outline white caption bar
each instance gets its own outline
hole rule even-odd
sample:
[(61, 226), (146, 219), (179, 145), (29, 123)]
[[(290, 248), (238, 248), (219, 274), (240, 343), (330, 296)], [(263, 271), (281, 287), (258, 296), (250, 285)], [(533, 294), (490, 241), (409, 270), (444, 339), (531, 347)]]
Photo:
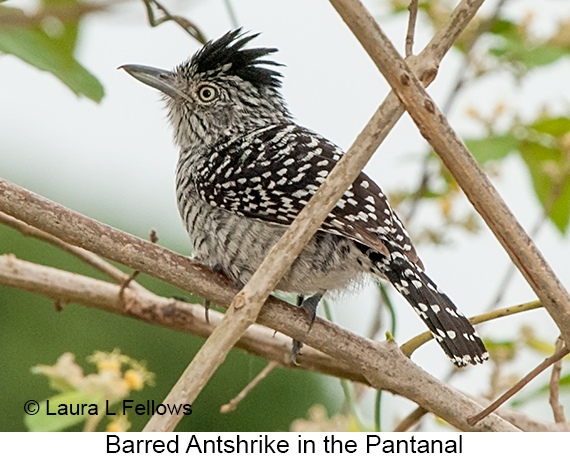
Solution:
[(568, 434), (518, 433), (356, 433), (159, 433), (123, 433), (119, 434), (99, 433), (37, 433), (32, 436), (24, 433), (2, 433), (0, 443), (0, 454), (8, 455), (53, 455), (74, 457), (140, 455), (246, 455), (256, 456), (341, 455), (366, 456), (395, 455), (457, 455), (479, 457), (487, 455), (501, 455), (503, 450), (510, 455), (539, 455), (568, 447)]

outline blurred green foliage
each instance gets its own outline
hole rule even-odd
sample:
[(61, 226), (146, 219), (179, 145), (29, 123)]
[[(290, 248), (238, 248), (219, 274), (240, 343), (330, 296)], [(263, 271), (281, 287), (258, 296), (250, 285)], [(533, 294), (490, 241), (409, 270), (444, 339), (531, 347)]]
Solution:
[[(204, 341), (197, 337), (73, 304), (65, 305), (62, 311), (57, 312), (50, 300), (33, 294), (0, 286), (0, 386), (0, 431), (24, 431), (24, 402), (32, 399), (40, 402), (54, 394), (46, 378), (31, 374), (31, 368), (39, 364), (52, 365), (65, 351), (74, 352), (78, 363), (85, 366), (85, 359), (96, 350), (111, 351), (115, 348), (135, 359), (146, 361), (148, 369), (156, 374), (156, 386), (132, 393), (130, 397), (136, 403), (145, 403), (147, 399), (160, 404)], [(325, 404), (331, 413), (338, 412), (343, 395), (333, 394), (338, 383), (323, 376), (296, 370), (276, 369), (245, 398), (235, 412), (220, 415), (219, 408), (233, 398), (266, 365), (267, 361), (234, 349), (192, 406), (192, 414), (183, 418), (177, 431), (287, 431), (294, 419), (304, 418), (309, 407), (317, 403)], [(12, 253), (19, 258), (103, 279), (100, 275), (77, 259), (40, 241), (24, 237), (16, 231), (0, 225), (0, 254)], [(175, 288), (141, 274), (140, 283), (162, 296), (189, 295)], [(132, 415), (128, 416), (133, 425), (131, 430), (139, 432), (150, 417)], [(197, 297), (187, 297), (192, 301), (198, 301)]]
[(547, 41), (539, 42), (533, 39), (527, 31), (526, 28), (507, 20), (497, 20), (492, 25), (490, 32), (495, 35), (502, 38), (499, 42), (490, 49), (491, 54), (504, 62), (508, 62), (523, 71), (550, 64), (562, 57), (568, 54), (568, 50), (561, 46)]
[(534, 190), (543, 209), (545, 214), (562, 233), (566, 232), (570, 218), (570, 117), (559, 117), (542, 116), (531, 123), (514, 122), (508, 133), (496, 134), (492, 132), (486, 138), (470, 140), (466, 140), (466, 144), (477, 160), (483, 164), (491, 160), (501, 160), (511, 153), (518, 153), (524, 162), (532, 179)]
[[(58, 78), (76, 94), (85, 96), (97, 102), (101, 101), (104, 95), (104, 89), (97, 79), (74, 58), (74, 54), (79, 28), (79, 22), (72, 14), (75, 9), (80, 9), (80, 3), (76, 0), (43, 0), (41, 5), (45, 8), (61, 5), (68, 7), (69, 19), (61, 19), (66, 17), (64, 8), (53, 9), (54, 15), (38, 16), (37, 20), (26, 15), (23, 10), (4, 6), (0, 6), (0, 52), (13, 55), (41, 70), (49, 72)], [(59, 11), (59, 16), (54, 13)]]
[[(487, 169), (497, 172), (503, 159), (512, 154), (517, 154), (528, 170), (537, 199), (543, 209), (544, 217), (552, 222), (563, 235), (567, 232), (570, 219), (570, 111), (562, 113), (551, 113), (545, 110), (530, 120), (523, 120), (515, 113), (507, 120), (510, 108), (499, 102), (493, 113), (485, 118), (473, 107), (466, 113), (475, 121), (482, 125), (485, 133), (479, 137), (464, 140), (468, 149), (482, 165), (492, 165)], [(537, 69), (546, 67), (570, 56), (570, 18), (561, 17), (549, 34), (538, 36), (532, 32), (534, 17), (532, 13), (521, 16), (517, 22), (503, 17), (501, 7), (487, 16), (476, 16), (456, 42), (454, 48), (462, 54), (464, 62), (445, 104), (449, 109), (466, 85), (473, 86), (483, 77), (493, 73), (506, 72), (514, 76), (513, 83), (517, 84)], [(413, 209), (420, 199), (438, 201), (443, 221), (439, 229), (425, 229), (413, 238), (435, 242), (443, 242), (444, 234), (452, 227), (473, 231), (477, 229), (476, 219), (469, 215), (457, 216), (452, 209), (460, 190), (454, 179), (440, 163), (433, 151), (428, 151), (425, 156), (424, 174), (419, 189), (410, 191), (402, 190), (396, 193), (396, 203), (410, 203)], [(419, 2), (420, 15), (436, 29), (446, 21), (456, 3), (448, 0), (424, 0)], [(407, 13), (409, 0), (391, 0), (392, 13)]]

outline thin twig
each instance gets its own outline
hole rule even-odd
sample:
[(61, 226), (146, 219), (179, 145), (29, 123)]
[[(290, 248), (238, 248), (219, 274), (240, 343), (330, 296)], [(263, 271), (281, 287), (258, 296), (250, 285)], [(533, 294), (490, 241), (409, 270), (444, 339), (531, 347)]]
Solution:
[(418, 0), (410, 0), (410, 4), (408, 8), (409, 12), (409, 16), (408, 25), (405, 44), (405, 53), (406, 57), (413, 56), (413, 49), (415, 29), (417, 19), (418, 9)]
[(44, 6), (40, 9), (33, 13), (27, 14), (18, 9), (3, 9), (0, 15), (0, 29), (3, 30), (7, 28), (19, 27), (20, 28), (37, 26), (50, 17), (65, 23), (74, 21), (75, 22), (90, 14), (105, 11), (118, 2), (118, 1), (106, 3), (98, 3), (90, 2), (54, 4)]
[[(206, 44), (207, 40), (203, 32), (194, 23), (183, 17), (170, 14), (166, 8), (156, 0), (143, 0), (146, 8), (149, 23), (153, 28), (167, 21), (173, 21), (186, 31), (192, 37), (202, 44)], [(163, 16), (156, 19), (153, 8), (153, 5), (160, 11), (162, 12)]]
[(478, 414), (468, 417), (467, 422), (473, 426), (493, 412), (524, 387), (533, 379), (545, 370), (550, 366), (570, 353), (570, 348), (564, 347), (555, 352), (552, 356), (546, 359), (511, 388)]
[(420, 421), (428, 412), (427, 410), (421, 407), (415, 409), (394, 428), (393, 432), (405, 432), (419, 423)]
[[(566, 424), (566, 419), (564, 413), (564, 411), (559, 399), (559, 388), (562, 365), (562, 359), (560, 359), (553, 364), (551, 377), (549, 385), (549, 402), (553, 411), (554, 419), (556, 423), (562, 423)], [(555, 347), (556, 353), (562, 349), (564, 343), (562, 339), (558, 337)]]
[(131, 272), (131, 273), (120, 285), (119, 297), (120, 295), (121, 297), (124, 291), (137, 277), (140, 273), (140, 271), (136, 270), (135, 270)]
[[(123, 292), (128, 285), (131, 283), (137, 278), (140, 273), (140, 271), (139, 270), (135, 270), (131, 272), (131, 273), (125, 280), (120, 283), (120, 288), (119, 295), (122, 299)], [(151, 230), (149, 237), (150, 242), (154, 244), (158, 243), (158, 237), (155, 230)]]
[[(492, 311), (475, 316), (468, 320), (474, 325), (475, 325), (502, 317), (508, 316), (535, 309), (541, 308), (542, 306), (540, 301), (534, 301), (523, 304), (508, 307)], [(400, 346), (400, 350), (409, 357), (416, 350), (421, 346), (433, 338), (432, 334), (428, 331), (416, 336)]]
[(239, 28), (239, 22), (231, 1), (232, 0), (224, 0), (224, 3), (229, 16), (232, 27), (236, 29)]
[(230, 412), (235, 410), (239, 404), (248, 394), (252, 390), (275, 368), (280, 365), (275, 362), (270, 362), (239, 394), (228, 403), (221, 406), (220, 411), (223, 414)]
[[(503, 418), (522, 431), (529, 432), (568, 432), (568, 424), (559, 424), (551, 422), (542, 421), (520, 411), (506, 406), (502, 406), (493, 413)], [(488, 399), (481, 397), (471, 397), (482, 406), (488, 405), (491, 403)]]

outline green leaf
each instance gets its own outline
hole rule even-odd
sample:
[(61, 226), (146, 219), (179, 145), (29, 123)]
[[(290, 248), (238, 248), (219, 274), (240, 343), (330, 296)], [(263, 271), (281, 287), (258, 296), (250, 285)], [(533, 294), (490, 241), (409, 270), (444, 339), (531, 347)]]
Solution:
[[(74, 58), (72, 54), (75, 43), (75, 38), (77, 31), (70, 27), (64, 35), (53, 38), (39, 28), (15, 28), (0, 28), (0, 52), (14, 55), (41, 70), (48, 71), (58, 78), (77, 94), (85, 96), (97, 102), (101, 101), (104, 95), (104, 90), (98, 80), (78, 62)], [(0, 14), (24, 14), (21, 10), (12, 8), (0, 7)]]
[[(78, 34), (79, 24), (77, 21), (69, 21), (61, 22), (56, 19), (53, 21), (48, 21), (45, 25), (49, 28), (51, 23), (51, 29), (56, 29), (53, 34), (50, 34), (50, 38), (68, 55), (73, 55), (75, 48)], [(80, 3), (76, 0), (42, 0), (42, 6), (63, 5), (67, 5), (72, 7)]]
[[(34, 415), (26, 415), (24, 421), (29, 430), (33, 432), (42, 432), (61, 431), (72, 426), (83, 422), (88, 415), (94, 413), (96, 408), (97, 414), (105, 413), (103, 398), (101, 394), (90, 394), (79, 391), (73, 391), (51, 397), (47, 400), (40, 403), (39, 411)], [(66, 411), (68, 414), (61, 414)]]
[(528, 70), (536, 67), (548, 65), (569, 54), (565, 49), (547, 45), (540, 45), (529, 49), (525, 49), (518, 53), (513, 53), (512, 57), (520, 61)]
[(506, 20), (500, 19), (502, 20), (496, 20), (492, 25), (490, 31), (493, 34), (499, 35), (505, 37), (511, 37), (517, 34), (517, 26), (513, 22)]
[(511, 134), (507, 134), (505, 135), (493, 135), (486, 138), (474, 140), (466, 140), (465, 143), (467, 147), (479, 163), (483, 164), (489, 160), (500, 160), (507, 156), (511, 152), (516, 150), (518, 145), (518, 140)]
[(546, 43), (536, 43), (532, 42), (528, 39), (517, 25), (509, 21), (501, 20), (495, 22), (491, 28), (491, 33), (502, 37), (501, 43), (489, 50), (491, 54), (509, 63), (522, 65), (528, 70), (537, 67), (548, 65), (570, 53), (562, 46), (557, 46)]
[(530, 172), (535, 192), (546, 213), (549, 213), (549, 217), (559, 230), (564, 234), (568, 226), (570, 215), (570, 178), (567, 170), (566, 158), (561, 150), (554, 148), (549, 148), (538, 143), (529, 141), (522, 141), (519, 147), (519, 151)]
[(496, 57), (504, 61), (514, 64), (521, 64), (529, 70), (538, 67), (548, 65), (569, 54), (569, 52), (563, 48), (544, 44), (535, 46), (522, 41), (522, 37), (515, 37), (504, 39), (502, 45), (491, 48), (489, 52)]
[(555, 137), (560, 137), (564, 135), (570, 131), (570, 119), (565, 117), (561, 117), (557, 118), (544, 118), (538, 121), (529, 127), (540, 133), (545, 133), (551, 135)]

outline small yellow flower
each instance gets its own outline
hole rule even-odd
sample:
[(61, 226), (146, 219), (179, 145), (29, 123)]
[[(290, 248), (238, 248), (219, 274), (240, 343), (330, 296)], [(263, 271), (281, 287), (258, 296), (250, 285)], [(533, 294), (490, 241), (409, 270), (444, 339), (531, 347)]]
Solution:
[(481, 117), (480, 113), (479, 112), (475, 107), (471, 106), (469, 106), (466, 110), (466, 114), (470, 117), (474, 119), (480, 119)]
[(506, 104), (502, 101), (498, 103), (497, 103), (494, 109), (494, 115), (497, 117), (503, 114), (506, 110)]
[(121, 361), (115, 358), (102, 358), (97, 361), (97, 368), (99, 372), (108, 371), (115, 372), (119, 372), (121, 369)]
[(124, 379), (131, 390), (132, 389), (136, 390), (140, 390), (144, 387), (145, 381), (144, 374), (137, 370), (131, 369), (126, 371), (124, 375)]
[(119, 416), (118, 418), (111, 421), (106, 427), (106, 431), (112, 433), (125, 432), (129, 430), (131, 426), (131, 424), (125, 416)]

